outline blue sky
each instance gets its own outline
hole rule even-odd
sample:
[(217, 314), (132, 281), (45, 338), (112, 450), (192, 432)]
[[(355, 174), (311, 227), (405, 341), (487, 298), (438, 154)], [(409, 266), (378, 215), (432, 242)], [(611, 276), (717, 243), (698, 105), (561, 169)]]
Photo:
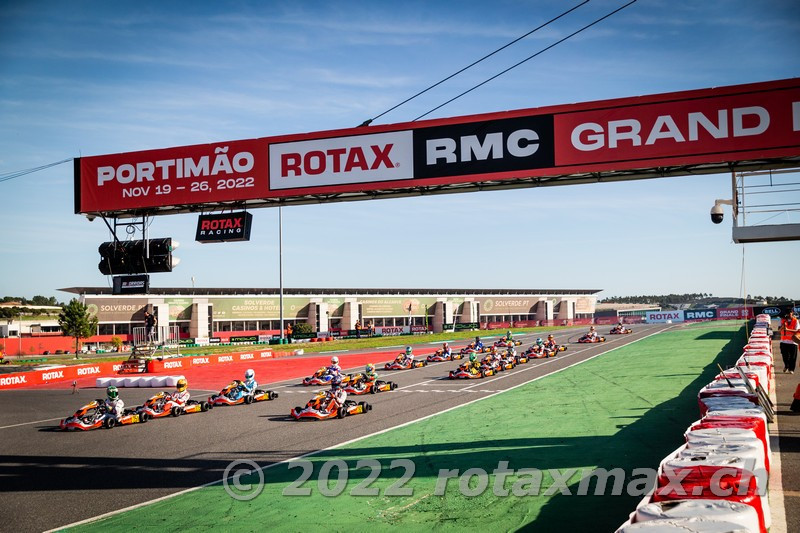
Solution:
[[(460, 2), (57, 2), (5, 1), (0, 17), (0, 175), (69, 158), (356, 126), (579, 2), (506, 0)], [(741, 294), (743, 249), (731, 241), (730, 211), (721, 225), (711, 225), (708, 212), (715, 199), (731, 197), (729, 174), (627, 182), (284, 208), (284, 286), (288, 287), (604, 288), (600, 296), (696, 292), (735, 297)], [(795, 1), (726, 1), (640, 0), (618, 14), (428, 116), (436, 118), (797, 77), (800, 73), (800, 5)], [(53, 295), (65, 301), (61, 287), (111, 285), (99, 272), (97, 246), (110, 237), (103, 223), (73, 214), (73, 171), (71, 163), (0, 183), (0, 217), (3, 239), (0, 261), (0, 295)], [(153, 274), (152, 286), (207, 287), (278, 286), (277, 209), (256, 209), (250, 243), (202, 244), (194, 242), (196, 214), (155, 217), (149, 235), (179, 239), (181, 263), (172, 274)], [(462, 75), (378, 119), (375, 124), (409, 121), (626, 2), (619, 0), (595, 0)], [(780, 266), (800, 259), (798, 242), (747, 245), (744, 252), (746, 293), (800, 298), (800, 281), (787, 281)]]

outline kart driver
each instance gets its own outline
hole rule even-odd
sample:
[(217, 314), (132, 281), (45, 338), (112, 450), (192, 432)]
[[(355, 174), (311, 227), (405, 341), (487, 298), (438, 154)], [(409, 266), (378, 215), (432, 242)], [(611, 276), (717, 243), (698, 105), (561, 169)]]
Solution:
[(112, 416), (118, 420), (123, 415), (124, 409), (124, 402), (120, 399), (117, 387), (112, 385), (112, 386), (107, 387), (107, 398), (104, 403), (104, 405), (108, 412), (108, 414)]
[(511, 330), (508, 330), (505, 337), (507, 341), (511, 342), (513, 340), (513, 336)]
[(253, 393), (257, 387), (257, 383), (255, 379), (255, 374), (253, 369), (247, 369), (245, 373), (245, 380), (241, 382), (237, 388), (233, 390), (231, 396), (230, 395), (231, 400), (237, 400), (245, 396)]
[(411, 346), (407, 346), (404, 353), (402, 353), (398, 356), (398, 360), (403, 364), (413, 364), (414, 354), (413, 356), (413, 351)]
[(343, 406), (347, 397), (347, 394), (341, 386), (342, 380), (341, 376), (337, 375), (331, 379), (331, 389), (327, 392), (325, 400), (320, 410), (323, 411), (330, 411), (331, 406), (336, 405), (337, 410)]
[(506, 359), (513, 360), (516, 356), (516, 351), (514, 348), (513, 344), (512, 344), (507, 347), (506, 352), (506, 356), (505, 354)]
[(327, 368), (327, 373), (334, 375), (341, 375), (342, 369), (339, 363), (339, 359), (336, 355), (331, 358), (331, 364)]
[(484, 346), (482, 342), (481, 341), (479, 336), (475, 336), (475, 341), (473, 345), (473, 348), (478, 351), (482, 351)]
[(370, 363), (365, 366), (365, 373), (364, 375), (365, 381), (373, 382), (378, 379), (378, 375), (375, 369), (374, 364)]
[(553, 335), (552, 334), (548, 335), (547, 340), (544, 345), (545, 348), (551, 350), (555, 350), (557, 346)]
[(182, 378), (177, 381), (176, 386), (176, 392), (172, 393), (168, 395), (168, 399), (171, 400), (181, 407), (185, 406), (190, 397), (190, 394), (187, 389), (188, 383), (185, 378)]
[(448, 343), (446, 342), (442, 345), (441, 351), (441, 355), (446, 357), (450, 357), (452, 353)]
[(589, 331), (587, 334), (587, 338), (592, 339), (596, 339), (598, 336), (595, 326), (591, 326)]
[(480, 372), (480, 364), (477, 360), (477, 357), (475, 353), (471, 353), (469, 357), (469, 361), (466, 366), (467, 370), (469, 371)]

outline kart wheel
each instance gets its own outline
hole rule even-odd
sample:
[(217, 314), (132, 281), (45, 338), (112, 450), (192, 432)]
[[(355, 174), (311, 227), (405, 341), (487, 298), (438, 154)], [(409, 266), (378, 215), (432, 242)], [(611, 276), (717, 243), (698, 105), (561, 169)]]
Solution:
[(487, 375), (485, 370), (481, 370), (481, 374), (480, 372), (481, 378), (485, 378)]
[(449, 379), (452, 379), (450, 380), (454, 379), (454, 376), (452, 371), (450, 371), (449, 375)]
[(139, 418), (140, 422), (144, 423), (148, 421), (150, 417), (149, 418), (149, 414), (145, 412), (141, 412), (139, 415)]
[(200, 404), (200, 408), (202, 412), (204, 412), (208, 411), (211, 407), (209, 403), (207, 402), (201, 402)]
[(269, 399), (271, 400), (275, 399), (279, 397), (279, 395), (277, 392), (271, 391), (269, 393)]
[(247, 404), (251, 404), (253, 400), (253, 397), (250, 395), (246, 395), (244, 398), (244, 403)]
[(337, 413), (337, 417), (340, 419), (344, 419), (347, 415), (347, 410), (346, 406), (343, 405), (342, 407), (338, 409)]
[(181, 412), (181, 411), (180, 407), (176, 406), (174, 407), (173, 407), (171, 411), (171, 415), (174, 417), (176, 417), (180, 416)]
[(398, 386), (397, 383), (391, 382), (391, 386), (390, 390), (395, 390), (397, 387)]
[(367, 412), (372, 410), (372, 405), (366, 402), (359, 402), (359, 406), (360, 404), (362, 408), (362, 412), (366, 413)]
[(117, 420), (114, 418), (109, 417), (104, 421), (103, 425), (106, 429), (110, 429), (113, 428), (117, 424)]
[(373, 384), (373, 385), (370, 391), (371, 394), (376, 394), (378, 391), (379, 393), (379, 388), (377, 384)]

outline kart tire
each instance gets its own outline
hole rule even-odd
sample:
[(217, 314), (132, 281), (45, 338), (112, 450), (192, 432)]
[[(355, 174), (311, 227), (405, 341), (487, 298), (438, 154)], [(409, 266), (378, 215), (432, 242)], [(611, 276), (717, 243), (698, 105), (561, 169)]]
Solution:
[(141, 423), (146, 423), (150, 418), (149, 414), (145, 412), (141, 412), (140, 414), (139, 412), (139, 419)]
[(344, 404), (337, 412), (337, 416), (340, 420), (341, 419), (345, 418), (347, 415), (347, 408)]
[(201, 412), (205, 412), (209, 410), (211, 407), (209, 403), (204, 401), (205, 402), (200, 402), (200, 408)]
[(397, 383), (392, 382), (391, 385), (391, 389), (389, 390), (393, 390), (397, 389)]
[(303, 409), (302, 407), (298, 406), (297, 405), (294, 409), (295, 414), (296, 413), (300, 413)]
[(370, 391), (371, 394), (375, 394), (380, 391), (378, 387), (377, 384), (373, 384), (373, 385)]
[(103, 426), (107, 429), (111, 429), (116, 426), (117, 422), (118, 421), (114, 418), (109, 417), (103, 422)]
[(481, 370), (480, 374), (482, 379), (486, 377), (486, 372), (485, 370)]
[(277, 392), (271, 391), (269, 393), (269, 399), (271, 400), (275, 399), (279, 397), (279, 395)]
[(253, 396), (249, 395), (245, 395), (247, 396), (244, 396), (244, 403), (249, 405), (250, 404), (253, 402)]
[(368, 412), (372, 410), (372, 405), (366, 402), (359, 402), (359, 403), (362, 407), (363, 412)]
[(180, 416), (181, 412), (181, 408), (177, 406), (176, 406), (171, 409), (171, 414), (173, 417), (177, 417)]
[(449, 374), (449, 379), (455, 379), (452, 371), (450, 371)]

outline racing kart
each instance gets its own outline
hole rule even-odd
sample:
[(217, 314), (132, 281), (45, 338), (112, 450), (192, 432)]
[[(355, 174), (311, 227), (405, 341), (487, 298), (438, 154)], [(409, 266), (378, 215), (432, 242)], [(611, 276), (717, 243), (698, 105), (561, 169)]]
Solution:
[(619, 329), (615, 327), (609, 331), (609, 334), (628, 334), (632, 333), (632, 329), (626, 328)]
[(411, 362), (403, 362), (397, 358), (393, 362), (385, 364), (385, 370), (405, 370), (413, 368), (420, 368), (428, 365), (426, 360), (415, 360)]
[(516, 340), (501, 339), (495, 342), (494, 342), (493, 346), (499, 348), (505, 348), (519, 346), (522, 344), (522, 341)]
[(380, 380), (370, 381), (366, 380), (364, 374), (358, 373), (350, 376), (342, 383), (344, 390), (349, 394), (357, 395), (372, 394), (389, 391), (393, 390), (397, 388), (397, 384), (393, 382)]
[(150, 398), (141, 406), (135, 410), (141, 415), (143, 414), (151, 418), (159, 418), (171, 415), (176, 417), (185, 413), (207, 412), (210, 407), (208, 402), (203, 401), (199, 402), (195, 400), (188, 400), (185, 405), (181, 406), (171, 398), (170, 394), (166, 392), (160, 392)]
[(448, 379), (478, 379), (494, 375), (496, 374), (496, 370), (490, 367), (482, 366), (478, 369), (473, 368), (467, 363), (463, 363), (455, 370), (449, 372)]
[(587, 334), (579, 338), (577, 342), (580, 343), (596, 343), (605, 342), (606, 338), (602, 336), (598, 336), (592, 337)]
[(350, 415), (365, 413), (371, 410), (372, 406), (366, 402), (356, 402), (352, 400), (346, 400), (340, 410), (334, 401), (326, 402), (327, 396), (326, 392), (319, 392), (303, 407), (297, 406), (291, 410), (290, 415), (297, 420), (305, 419), (322, 420), (334, 418), (343, 418)]
[(212, 408), (216, 406), (229, 405), (250, 404), (254, 402), (273, 400), (279, 396), (277, 392), (258, 389), (250, 393), (246, 393), (240, 397), (234, 398), (237, 391), (244, 387), (242, 380), (235, 380), (221, 390), (219, 394), (210, 396), (208, 402), (208, 407)]
[(311, 377), (304, 378), (301, 384), (305, 386), (328, 385), (330, 381), (334, 374), (329, 372), (327, 367), (322, 367), (314, 373)]
[(482, 346), (482, 348), (478, 349), (474, 346), (474, 343), (472, 343), (467, 346), (461, 349), (459, 353), (461, 355), (468, 355), (472, 353), (485, 353), (491, 351), (491, 347), (487, 346)]
[(440, 349), (433, 353), (434, 354), (429, 354), (426, 359), (427, 362), (438, 362), (449, 361), (453, 360), (462, 359), (465, 355), (461, 352), (452, 352), (448, 355), (444, 354), (442, 349)]
[(118, 419), (110, 413), (102, 399), (96, 399), (77, 410), (72, 416), (65, 419), (60, 422), (59, 427), (62, 430), (88, 430), (100, 428), (105, 428), (109, 429), (118, 425), (124, 425), (147, 422), (149, 416), (145, 413), (137, 413), (136, 411), (128, 409), (124, 410), (123, 415)]

